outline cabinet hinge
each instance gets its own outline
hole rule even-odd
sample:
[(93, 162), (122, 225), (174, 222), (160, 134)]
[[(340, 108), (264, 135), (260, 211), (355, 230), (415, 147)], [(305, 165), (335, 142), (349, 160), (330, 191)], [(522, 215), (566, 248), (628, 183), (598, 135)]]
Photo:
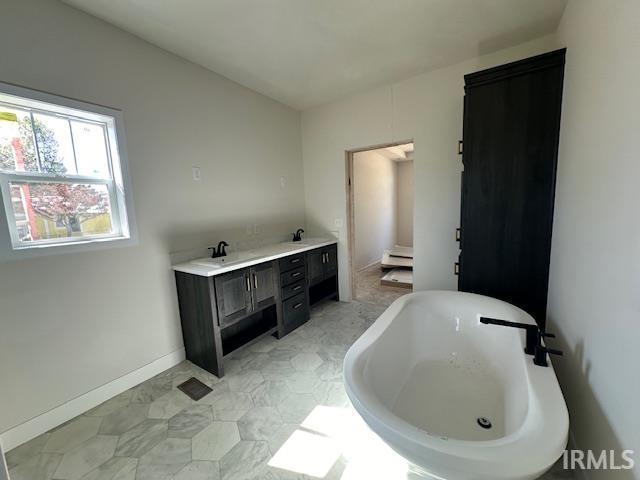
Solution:
[(463, 154), (463, 142), (461, 139), (458, 143), (458, 153), (459, 155)]

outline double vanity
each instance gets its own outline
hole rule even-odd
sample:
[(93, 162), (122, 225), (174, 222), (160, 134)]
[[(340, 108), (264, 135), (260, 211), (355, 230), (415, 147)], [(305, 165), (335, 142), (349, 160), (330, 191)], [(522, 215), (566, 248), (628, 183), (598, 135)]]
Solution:
[(187, 358), (195, 364), (219, 377), (224, 375), (224, 357), (236, 349), (264, 335), (273, 334), (281, 338), (306, 322), (310, 316), (310, 309), (319, 302), (326, 299), (338, 299), (338, 284), (337, 241), (328, 239), (306, 239), (301, 241), (281, 243), (249, 251), (232, 253), (218, 258), (203, 258), (173, 266), (175, 273), (183, 336)]

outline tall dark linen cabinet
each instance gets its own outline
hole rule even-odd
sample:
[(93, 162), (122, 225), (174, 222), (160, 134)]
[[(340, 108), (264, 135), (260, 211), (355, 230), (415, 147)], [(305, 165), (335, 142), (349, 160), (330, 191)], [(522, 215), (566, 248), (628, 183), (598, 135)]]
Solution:
[(507, 301), (529, 312), (541, 326), (545, 323), (561, 107), (565, 53), (563, 49), (465, 76), (464, 124), (462, 151), (463, 162), (459, 272), (459, 290), (487, 295)]

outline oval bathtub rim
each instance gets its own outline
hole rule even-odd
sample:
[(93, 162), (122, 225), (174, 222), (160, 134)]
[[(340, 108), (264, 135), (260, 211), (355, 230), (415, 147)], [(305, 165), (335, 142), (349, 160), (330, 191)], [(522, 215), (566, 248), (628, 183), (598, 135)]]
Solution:
[[(553, 379), (550, 396), (558, 396), (562, 404), (557, 406), (555, 418), (545, 418), (542, 411), (541, 400), (533, 388), (528, 388), (529, 404), (525, 418), (518, 429), (498, 439), (474, 441), (443, 437), (426, 431), (409, 423), (396, 415), (375, 397), (362, 389), (356, 377), (357, 361), (366, 358), (366, 353), (406, 305), (421, 297), (436, 295), (475, 297), (500, 302), (515, 308), (534, 321), (527, 313), (505, 302), (481, 295), (451, 290), (430, 290), (410, 293), (395, 300), (350, 348), (345, 357), (343, 367), (343, 383), (351, 401), (358, 404), (357, 411), (362, 415), (361, 410), (377, 422), (379, 427), (388, 431), (391, 435), (440, 453), (478, 460), (486, 459), (486, 454), (492, 451), (506, 453), (525, 440), (524, 435), (525, 427), (530, 428), (530, 434), (539, 434), (551, 426), (551, 432), (560, 434), (559, 441), (545, 443), (544, 451), (553, 451), (557, 453), (556, 459), (560, 457), (567, 443), (569, 422), (567, 409), (552, 364), (548, 368), (534, 366), (532, 360), (527, 358), (529, 364), (525, 366), (526, 380), (529, 387), (535, 382), (548, 382)], [(362, 402), (367, 399), (373, 408)]]

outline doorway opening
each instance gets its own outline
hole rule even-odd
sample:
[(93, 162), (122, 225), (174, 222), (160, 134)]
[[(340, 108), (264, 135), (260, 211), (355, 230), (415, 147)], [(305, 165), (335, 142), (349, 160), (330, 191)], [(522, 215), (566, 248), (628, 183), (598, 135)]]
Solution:
[(413, 284), (413, 267), (414, 143), (410, 140), (402, 142), (346, 151), (347, 224), (352, 297), (360, 301), (387, 305), (397, 298), (411, 291)]

